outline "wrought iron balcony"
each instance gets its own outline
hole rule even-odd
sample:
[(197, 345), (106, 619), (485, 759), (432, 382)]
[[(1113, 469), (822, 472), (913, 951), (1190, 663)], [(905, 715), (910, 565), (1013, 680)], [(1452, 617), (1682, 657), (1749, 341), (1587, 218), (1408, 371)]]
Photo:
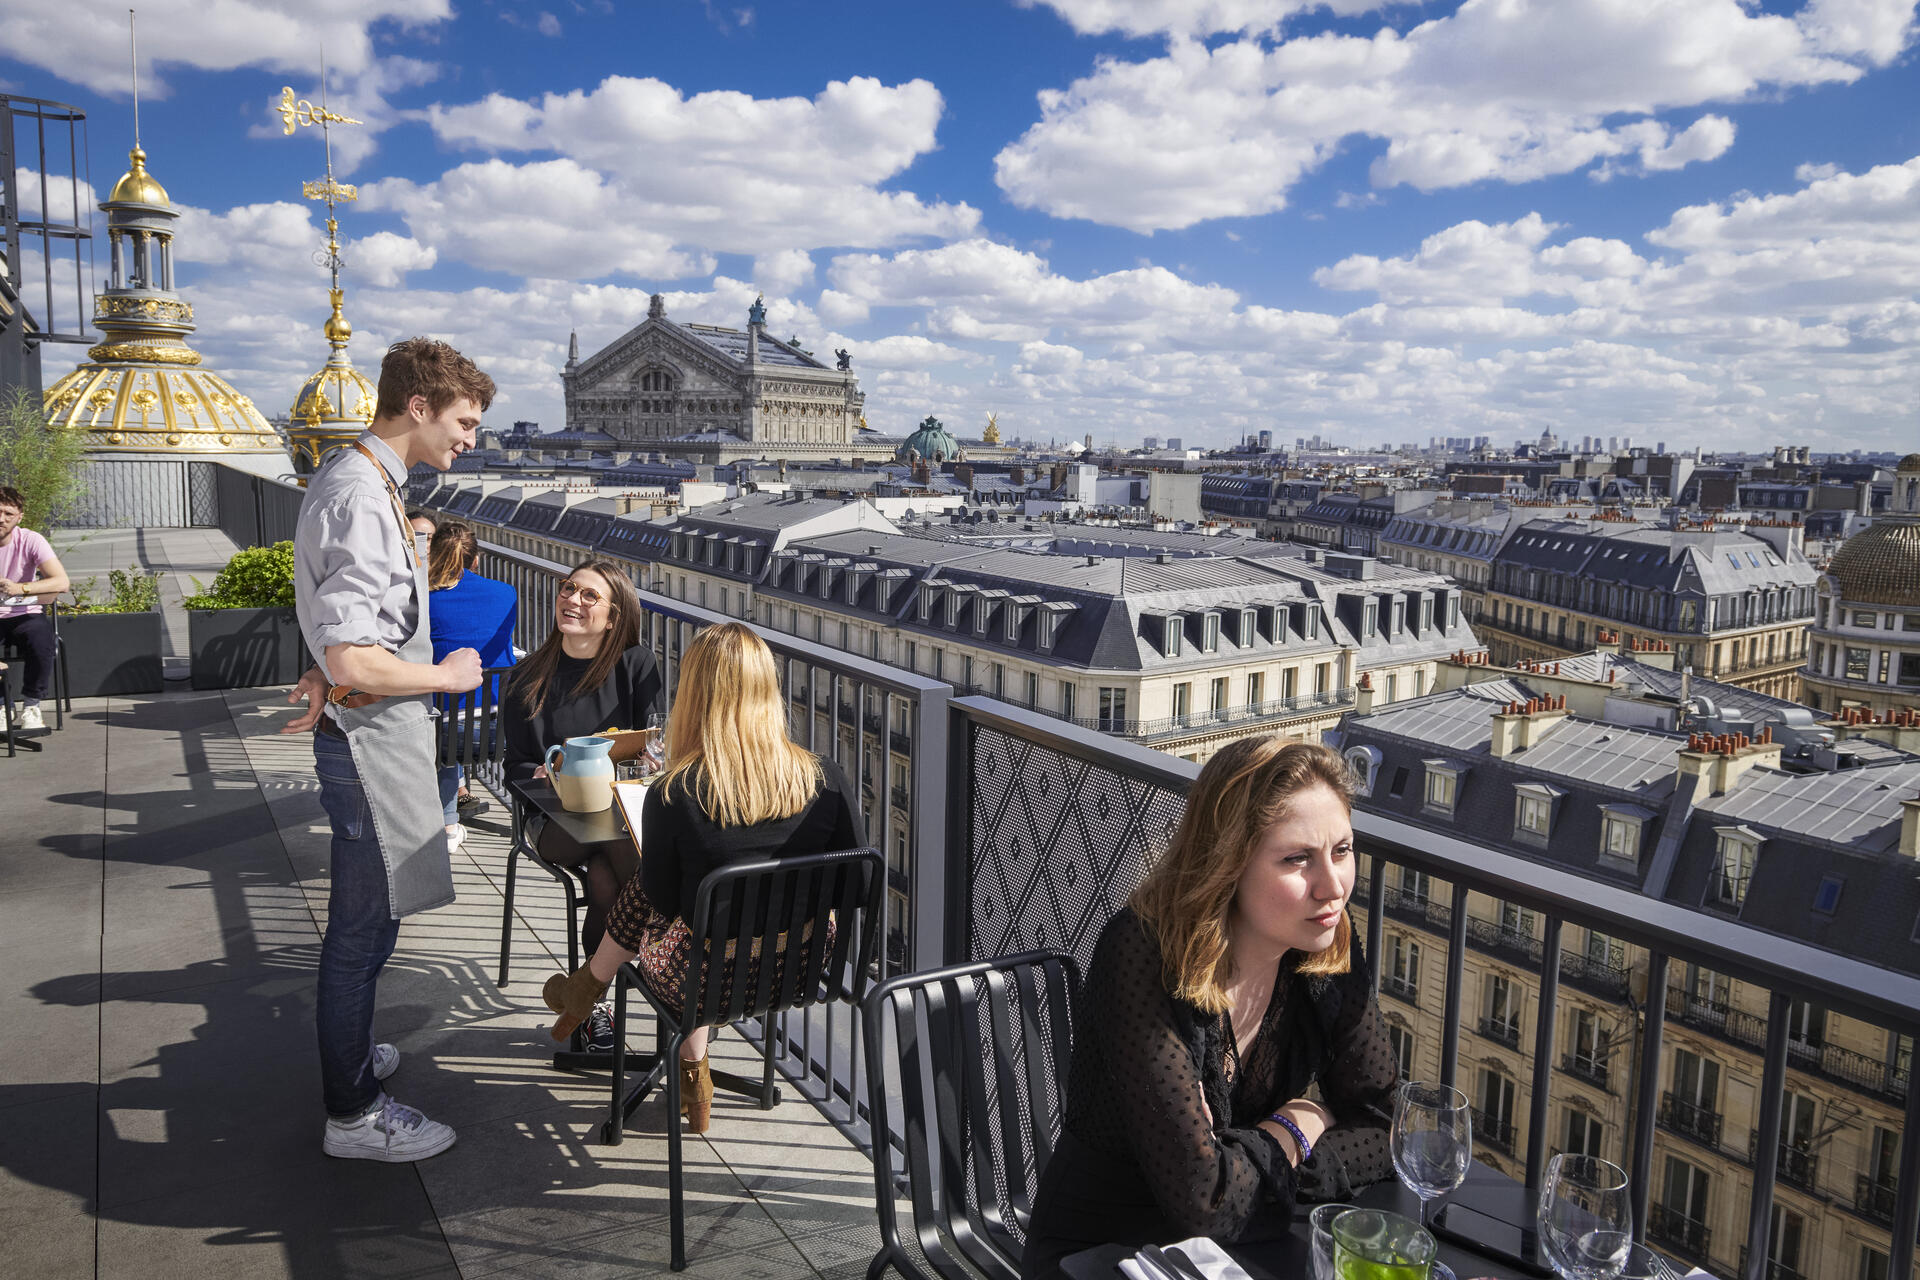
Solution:
[(1630, 992), (1631, 972), (1624, 967), (1594, 959), (1583, 953), (1563, 950), (1560, 959), (1560, 972), (1562, 980), (1595, 994), (1617, 1001), (1623, 1001)]
[(1478, 1031), (1481, 1036), (1501, 1044), (1511, 1049), (1517, 1049), (1519, 1045), (1520, 1031), (1518, 1021), (1486, 1017), (1479, 1018)]
[(1712, 1233), (1707, 1226), (1663, 1204), (1656, 1203), (1650, 1206), (1647, 1234), (1655, 1243), (1670, 1249), (1691, 1261), (1705, 1263), (1708, 1259)]
[[(1805, 1280), (1805, 1274), (1795, 1267), (1769, 1257), (1765, 1260), (1764, 1269), (1765, 1280)], [(1740, 1252), (1739, 1272), (1743, 1275), (1747, 1274), (1750, 1251), (1749, 1247), (1743, 1245)]]
[(1418, 1007), (1419, 995), (1417, 984), (1411, 980), (1390, 974), (1384, 974), (1380, 980), (1381, 991), (1400, 1000)]
[(1610, 1069), (1607, 1060), (1570, 1053), (1562, 1057), (1561, 1068), (1567, 1073), (1604, 1089), (1609, 1089)]
[[(1779, 1179), (1809, 1192), (1817, 1191), (1816, 1182), (1818, 1158), (1808, 1150), (1782, 1140), (1777, 1147), (1777, 1175)], [(1749, 1132), (1748, 1161), (1756, 1160), (1759, 1147), (1759, 1133), (1757, 1129)]]
[(1532, 965), (1539, 965), (1543, 952), (1542, 942), (1530, 934), (1512, 926), (1471, 916), (1468, 921), (1468, 937), (1471, 944), (1483, 951), (1519, 960)]
[(1863, 1216), (1886, 1225), (1891, 1224), (1897, 1202), (1897, 1189), (1895, 1184), (1867, 1175), (1856, 1175), (1854, 1205), (1855, 1211)]
[(1661, 1126), (1712, 1149), (1719, 1149), (1722, 1124), (1722, 1116), (1716, 1111), (1670, 1092), (1662, 1094), (1659, 1116)]
[[(1834, 1045), (1789, 1038), (1787, 1044), (1789, 1063), (1797, 1069), (1817, 1074), (1837, 1084), (1895, 1102), (1905, 1101), (1910, 1074), (1891, 1063)], [(1766, 1018), (1720, 1001), (1690, 993), (1680, 985), (1667, 986), (1667, 1017), (1757, 1052), (1766, 1046)]]
[(1511, 1120), (1494, 1116), (1476, 1107), (1471, 1109), (1473, 1133), (1475, 1140), (1511, 1156), (1515, 1149), (1515, 1127)]

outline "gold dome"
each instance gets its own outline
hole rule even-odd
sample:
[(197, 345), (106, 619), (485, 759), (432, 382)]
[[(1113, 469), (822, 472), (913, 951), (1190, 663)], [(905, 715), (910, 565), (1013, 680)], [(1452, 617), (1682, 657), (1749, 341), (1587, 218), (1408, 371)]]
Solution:
[(353, 366), (347, 351), (353, 328), (343, 315), (343, 291), (336, 287), (330, 291), (331, 313), (322, 329), (333, 350), (328, 362), (304, 382), (289, 412), (291, 446), (297, 468), (310, 472), (330, 449), (355, 439), (372, 423), (377, 403), (377, 388)]
[(48, 389), (43, 402), (51, 428), (85, 431), (91, 452), (181, 450), (207, 453), (281, 451), (279, 436), (246, 396), (239, 393), (219, 375), (202, 367), (166, 364), (92, 363), (79, 366)]
[(131, 169), (118, 180), (106, 203), (131, 203), (170, 207), (170, 200), (165, 190), (145, 168), (146, 153), (136, 146), (130, 153)]
[[(1830, 562), (1828, 573), (1838, 582), (1840, 599), (1848, 604), (1866, 604), (1910, 608), (1920, 601), (1920, 524), (1883, 518), (1845, 540)], [(1908, 460), (1917, 464), (1911, 469), (1920, 470), (1920, 456), (1902, 461), (1901, 470), (1907, 470)]]
[(1920, 471), (1920, 453), (1913, 453), (1901, 458), (1894, 469), (1898, 472), (1905, 472)]

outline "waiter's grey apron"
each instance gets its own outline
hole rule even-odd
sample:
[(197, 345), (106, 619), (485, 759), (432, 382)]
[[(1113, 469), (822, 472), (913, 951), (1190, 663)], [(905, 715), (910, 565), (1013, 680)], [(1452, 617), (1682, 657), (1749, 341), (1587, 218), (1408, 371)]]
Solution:
[[(391, 918), (396, 919), (449, 904), (455, 899), (448, 841), (439, 796), (432, 695), (389, 696), (357, 710), (336, 704), (337, 719), (346, 736), (369, 808), (387, 876)], [(396, 652), (404, 662), (432, 665), (427, 572), (419, 545), (425, 539), (410, 534), (415, 540), (414, 588), (417, 607), (416, 629)]]

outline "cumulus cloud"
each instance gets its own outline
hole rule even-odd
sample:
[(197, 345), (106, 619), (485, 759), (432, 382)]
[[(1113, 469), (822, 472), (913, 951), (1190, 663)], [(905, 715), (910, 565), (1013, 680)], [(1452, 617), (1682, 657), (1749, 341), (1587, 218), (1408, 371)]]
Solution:
[(1043, 5), (1056, 13), (1082, 35), (1122, 34), (1137, 37), (1161, 34), (1197, 37), (1230, 32), (1258, 32), (1276, 29), (1287, 17), (1306, 11), (1324, 9), (1340, 15), (1356, 15), (1383, 7), (1383, 0), (1018, 0), (1022, 7), (1031, 8)]
[(1145, 232), (1183, 228), (1213, 217), (1258, 215), (1285, 208), (1290, 190), (1354, 136), (1385, 144), (1369, 170), (1374, 186), (1433, 190), (1484, 181), (1524, 182), (1598, 166), (1598, 176), (1671, 169), (1716, 158), (1732, 146), (1734, 127), (1723, 115), (1704, 114), (1678, 130), (1660, 114), (1814, 85), (1852, 81), (1898, 54), (1912, 37), (1912, 0), (1815, 0), (1793, 17), (1762, 13), (1734, 0), (1684, 0), (1630, 5), (1608, 0), (1468, 0), (1452, 14), (1421, 23), (1403, 35), (1386, 26), (1371, 36), (1323, 33), (1273, 41), (1249, 36), (1210, 48), (1175, 31), (1163, 56), (1136, 62), (1108, 58), (1067, 88), (1039, 95), (1040, 119), (995, 158), (996, 182), (1014, 204)]
[[(880, 189), (934, 146), (944, 100), (933, 85), (921, 79), (890, 87), (865, 76), (831, 83), (812, 98), (759, 99), (731, 90), (686, 95), (658, 79), (613, 76), (591, 91), (549, 94), (534, 102), (495, 94), (469, 104), (431, 107), (427, 115), (437, 137), (449, 146), (495, 153), (547, 153), (602, 178), (604, 188), (626, 208), (625, 219), (675, 242), (698, 243), (708, 250), (756, 254), (835, 246), (888, 246), (919, 238), (947, 239), (972, 233), (980, 213), (967, 204), (924, 200), (913, 192)], [(422, 199), (446, 207), (452, 218), (483, 211), (468, 202), (480, 192), (442, 181)], [(537, 172), (540, 160), (514, 168)]]
[(437, 261), (437, 250), (409, 238), (385, 230), (352, 242), (346, 249), (351, 276), (377, 287), (399, 287), (404, 285), (406, 273), (431, 269)]

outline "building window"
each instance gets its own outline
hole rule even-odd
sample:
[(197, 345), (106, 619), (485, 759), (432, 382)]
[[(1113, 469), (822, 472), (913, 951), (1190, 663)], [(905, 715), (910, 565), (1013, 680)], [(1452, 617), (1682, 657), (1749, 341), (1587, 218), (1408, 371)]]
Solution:
[(905, 645), (905, 659), (904, 666), (910, 671), (918, 671), (917, 660), (918, 651), (917, 642), (909, 640)]
[(1708, 894), (1710, 903), (1736, 911), (1742, 907), (1756, 862), (1757, 840), (1739, 831), (1722, 831), (1719, 837), (1715, 867), (1710, 879)]
[(1513, 1125), (1515, 1086), (1510, 1077), (1484, 1068), (1479, 1074), (1479, 1107), (1474, 1119), (1475, 1139), (1510, 1153), (1515, 1147)]
[(1248, 705), (1257, 707), (1264, 704), (1264, 672), (1255, 672), (1248, 675)]
[(1426, 762), (1424, 800), (1425, 807), (1448, 816), (1453, 814), (1457, 797), (1458, 775), (1454, 770), (1442, 767), (1436, 762)]
[(1857, 1274), (1857, 1280), (1887, 1280), (1889, 1264), (1888, 1254), (1862, 1243), (1859, 1247)]
[(1396, 700), (1397, 692), (1397, 675), (1391, 673), (1385, 677), (1384, 688), (1384, 700), (1386, 704), (1391, 704)]
[(1220, 615), (1216, 612), (1206, 612), (1202, 618), (1202, 650), (1209, 653), (1217, 651), (1220, 631)]
[(1211, 680), (1210, 699), (1210, 710), (1216, 713), (1224, 713), (1228, 708), (1228, 680), (1225, 676)]
[(1027, 672), (1025, 676), (1025, 700), (1028, 707), (1037, 709), (1039, 701), (1039, 676), (1034, 672)]
[(1389, 936), (1389, 952), (1386, 984), (1391, 992), (1410, 1000), (1417, 1000), (1420, 981), (1420, 945), (1405, 935), (1396, 933)]
[(1706, 1232), (1709, 1198), (1709, 1174), (1678, 1157), (1668, 1155), (1665, 1162), (1665, 1176), (1650, 1230), (1658, 1240), (1685, 1247), (1688, 1252), (1701, 1256), (1706, 1253)]
[(932, 651), (932, 675), (937, 679), (944, 679), (944, 650), (936, 646)]
[(1372, 637), (1378, 629), (1379, 606), (1377, 600), (1369, 598), (1364, 605), (1363, 637)]
[(1845, 651), (1845, 679), (1864, 681), (1869, 678), (1871, 651), (1867, 648), (1847, 647)]
[(1492, 1038), (1512, 1046), (1517, 1045), (1520, 1034), (1520, 1008), (1521, 998), (1511, 979), (1501, 974), (1489, 974), (1486, 978), (1483, 1031)]
[(1400, 887), (1402, 896), (1416, 905), (1425, 906), (1430, 900), (1431, 881), (1428, 874), (1409, 867), (1401, 867)]
[(1180, 656), (1182, 649), (1182, 617), (1177, 614), (1170, 614), (1163, 619), (1163, 655), (1170, 658)]
[(1852, 626), (1865, 629), (1874, 629), (1876, 622), (1876, 613), (1872, 611), (1854, 610), (1851, 614), (1850, 622)]
[(1573, 1046), (1568, 1063), (1576, 1073), (1603, 1086), (1607, 1084), (1611, 1034), (1611, 1027), (1590, 1009), (1575, 1008), (1573, 1023)]
[(1672, 1092), (1676, 1098), (1688, 1108), (1697, 1112), (1711, 1113), (1718, 1119), (1718, 1063), (1711, 1059), (1703, 1058), (1684, 1049), (1675, 1049), (1673, 1063)]
[(1063, 717), (1071, 719), (1075, 713), (1075, 696), (1076, 686), (1070, 682), (1062, 681), (1059, 686), (1059, 705)]
[(1004, 664), (995, 662), (992, 669), (993, 677), (993, 697), (1001, 699), (1005, 699), (1005, 681), (1006, 669)]
[(1563, 1150), (1568, 1153), (1604, 1158), (1603, 1144), (1604, 1126), (1597, 1118), (1570, 1106), (1566, 1111), (1565, 1139)]
[(1544, 839), (1549, 833), (1551, 825), (1552, 807), (1550, 798), (1522, 791), (1518, 796), (1515, 823), (1515, 834)]
[(1117, 728), (1127, 720), (1127, 689), (1120, 687), (1100, 687), (1098, 691), (1100, 728), (1105, 729)]
[(1190, 682), (1183, 682), (1173, 685), (1172, 715), (1176, 718), (1185, 717), (1190, 713), (1191, 693), (1192, 686)]
[(1387, 1029), (1390, 1047), (1396, 1066), (1398, 1081), (1406, 1081), (1412, 1079), (1413, 1051), (1414, 1047), (1411, 1029), (1395, 1024), (1390, 1024)]

